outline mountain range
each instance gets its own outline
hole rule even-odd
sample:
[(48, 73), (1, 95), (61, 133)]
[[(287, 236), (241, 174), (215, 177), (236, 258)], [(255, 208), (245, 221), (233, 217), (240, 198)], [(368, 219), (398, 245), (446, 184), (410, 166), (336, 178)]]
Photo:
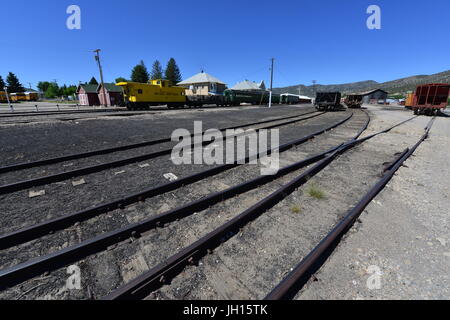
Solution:
[(399, 79), (381, 83), (371, 80), (357, 82), (351, 83), (326, 85), (316, 84), (314, 89), (314, 85), (306, 86), (301, 84), (297, 85), (279, 88), (274, 88), (274, 93), (284, 93), (299, 94), (314, 97), (314, 92), (327, 91), (331, 92), (336, 91), (343, 93), (351, 93), (364, 92), (376, 89), (382, 89), (386, 91), (391, 95), (403, 95), (409, 91), (414, 91), (417, 85), (428, 83), (450, 83), (450, 70), (430, 75), (418, 75)]

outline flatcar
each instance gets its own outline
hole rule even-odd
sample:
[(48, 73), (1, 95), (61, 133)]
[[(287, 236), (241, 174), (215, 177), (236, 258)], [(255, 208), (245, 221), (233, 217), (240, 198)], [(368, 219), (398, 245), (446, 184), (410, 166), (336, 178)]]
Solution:
[(444, 109), (447, 107), (450, 90), (450, 84), (440, 83), (432, 83), (418, 86), (414, 95), (412, 108), (415, 115), (420, 114), (433, 115), (442, 109)]
[(361, 108), (361, 107), (363, 103), (363, 95), (351, 94), (349, 96), (348, 94), (344, 100), (344, 103), (350, 108)]
[(335, 110), (341, 108), (341, 93), (339, 92), (318, 92), (316, 95), (315, 103), (316, 109), (320, 111), (323, 110)]

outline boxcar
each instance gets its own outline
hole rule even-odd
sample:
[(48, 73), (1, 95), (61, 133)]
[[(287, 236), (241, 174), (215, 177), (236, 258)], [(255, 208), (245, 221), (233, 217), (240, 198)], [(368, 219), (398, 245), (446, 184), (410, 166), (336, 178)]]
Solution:
[(345, 98), (344, 103), (350, 108), (361, 108), (363, 101), (363, 95), (351, 94)]
[(413, 104), (412, 108), (415, 114), (421, 114), (432, 115), (438, 112), (438, 111), (447, 107), (450, 90), (450, 84), (440, 83), (434, 83), (430, 84), (426, 84), (418, 86), (415, 92), (413, 100)]
[(405, 104), (404, 104), (406, 109), (412, 109), (412, 108), (414, 101), (414, 93), (407, 93), (406, 99), (405, 100)]
[(341, 107), (341, 93), (339, 92), (319, 92), (316, 94), (315, 105), (317, 110), (332, 110), (337, 109)]

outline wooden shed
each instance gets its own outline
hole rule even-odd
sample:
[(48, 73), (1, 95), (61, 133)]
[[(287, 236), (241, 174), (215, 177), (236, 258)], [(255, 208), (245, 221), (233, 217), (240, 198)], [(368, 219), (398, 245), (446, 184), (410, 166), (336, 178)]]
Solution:
[[(105, 83), (104, 86), (105, 86), (106, 104), (108, 106), (118, 106), (122, 104), (123, 100), (123, 91), (122, 87), (118, 86), (113, 83)], [(105, 98), (103, 92), (102, 84), (99, 84), (97, 90), (98, 95), (99, 99), (101, 105), (105, 105)]]
[(97, 90), (97, 85), (84, 84), (80, 84), (77, 89), (77, 93), (79, 101), (79, 104), (83, 106), (99, 106), (100, 104), (99, 96)]

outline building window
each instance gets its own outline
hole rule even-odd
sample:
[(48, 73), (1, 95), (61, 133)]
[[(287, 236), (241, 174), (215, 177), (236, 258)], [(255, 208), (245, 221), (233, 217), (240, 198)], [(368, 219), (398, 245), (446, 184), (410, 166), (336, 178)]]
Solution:
[(138, 89), (138, 94), (142, 94), (143, 93), (142, 89)]

